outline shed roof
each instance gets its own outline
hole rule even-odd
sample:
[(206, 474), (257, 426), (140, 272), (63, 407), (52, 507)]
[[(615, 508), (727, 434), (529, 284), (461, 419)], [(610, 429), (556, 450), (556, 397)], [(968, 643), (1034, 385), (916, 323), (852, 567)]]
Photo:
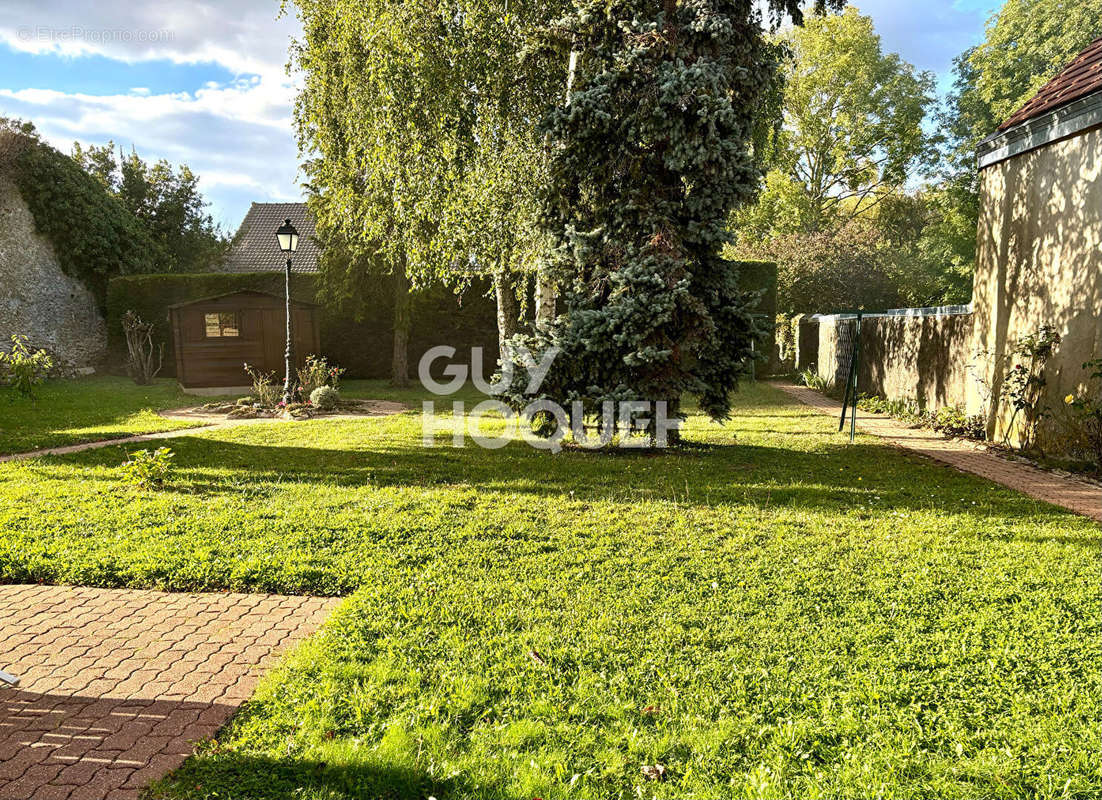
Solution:
[(274, 233), (283, 223), (289, 217), (300, 235), (298, 248), (292, 259), (292, 271), (298, 273), (317, 273), (320, 249), (315, 238), (315, 225), (306, 203), (258, 203), (254, 202), (243, 220), (223, 265), (223, 270), (229, 272), (250, 272), (283, 271), (287, 256), (278, 249)]
[(1054, 110), (1095, 92), (1102, 91), (1102, 36), (1090, 44), (1066, 67), (1052, 79), (1041, 87), (1036, 94), (1004, 122), (997, 129), (1003, 131)]
[[(211, 301), (242, 294), (269, 297), (276, 299), (283, 304), (285, 296), (273, 293), (249, 289), (243, 289), (195, 299), (169, 305), (167, 309), (175, 309)], [(298, 299), (291, 297), (292, 303), (302, 306), (313, 307), (317, 307), (318, 304)]]

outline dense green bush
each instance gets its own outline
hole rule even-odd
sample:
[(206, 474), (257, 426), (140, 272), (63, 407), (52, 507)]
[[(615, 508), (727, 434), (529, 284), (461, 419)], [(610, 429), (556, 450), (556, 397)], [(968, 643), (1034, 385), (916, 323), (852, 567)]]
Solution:
[(340, 397), (339, 391), (331, 385), (321, 385), (314, 389), (309, 395), (310, 402), (320, 410), (333, 410), (339, 405)]
[(63, 272), (83, 282), (103, 305), (109, 279), (117, 275), (151, 271), (154, 266), (149, 255), (156, 249), (144, 225), (71, 158), (42, 141), (29, 123), (18, 123), (0, 117), (0, 173), (11, 176), (34, 217), (36, 230), (50, 240)]

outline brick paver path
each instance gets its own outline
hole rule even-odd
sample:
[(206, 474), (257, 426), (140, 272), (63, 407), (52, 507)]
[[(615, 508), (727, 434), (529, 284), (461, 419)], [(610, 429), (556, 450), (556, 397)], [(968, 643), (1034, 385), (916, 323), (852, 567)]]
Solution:
[[(910, 427), (886, 415), (877, 415), (857, 410), (857, 425), (862, 431), (878, 436), (893, 444), (922, 454), (1031, 496), (1102, 522), (1102, 487), (1089, 481), (1063, 476), (1010, 460), (960, 441), (946, 438), (933, 431)], [(808, 388), (777, 382), (772, 384), (805, 404), (837, 419), (841, 412), (841, 403)]]
[(170, 594), (150, 591), (0, 585), (0, 668), (18, 675), (22, 682), (15, 688), (0, 686), (0, 800), (99, 800), (137, 797), (141, 788), (180, 765), (193, 749), (193, 742), (212, 736), (254, 689), (258, 676), (277, 654), (315, 630), (336, 603), (334, 599), (233, 594)]

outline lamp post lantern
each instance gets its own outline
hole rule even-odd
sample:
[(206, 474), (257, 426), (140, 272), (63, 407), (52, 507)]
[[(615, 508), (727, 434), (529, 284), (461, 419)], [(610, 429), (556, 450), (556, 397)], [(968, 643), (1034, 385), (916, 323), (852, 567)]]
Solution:
[(292, 224), (291, 219), (287, 218), (282, 226), (277, 229), (276, 236), (279, 248), (282, 252), (287, 254), (285, 269), (285, 301), (286, 323), (285, 366), (285, 377), (283, 395), (283, 402), (289, 405), (294, 399), (294, 366), (291, 291), (291, 281), (292, 255), (297, 249), (299, 236), (298, 232)]

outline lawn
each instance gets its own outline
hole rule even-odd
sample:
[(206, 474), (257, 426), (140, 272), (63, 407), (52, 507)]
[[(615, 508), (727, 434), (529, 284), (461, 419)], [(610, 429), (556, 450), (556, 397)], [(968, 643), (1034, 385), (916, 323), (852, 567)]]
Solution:
[(860, 437), (855, 446), (831, 431), (833, 423), (760, 384), (736, 396), (736, 416), (723, 426), (693, 417), (687, 435), (695, 446), (664, 455), (565, 452), (553, 457), (516, 443), (497, 451), (422, 447), (419, 413), (360, 421), (261, 425), (207, 432), (172, 442), (178, 469), (166, 491), (145, 493), (126, 485), (119, 467), (131, 446), (0, 466), (0, 580), (350, 595), (324, 630), (285, 661), (228, 729), (152, 793), (164, 798), (481, 798), (497, 800), (641, 797), (1021, 798), (1100, 797), (1099, 528), (1087, 520)]
[(189, 427), (193, 424), (170, 421), (157, 415), (155, 411), (197, 404), (198, 399), (180, 393), (174, 380), (160, 379), (150, 386), (138, 386), (128, 378), (102, 376), (72, 380), (51, 380), (36, 389), (36, 400), (23, 399), (9, 389), (0, 390), (0, 455), (79, 443)]
[[(32, 400), (20, 397), (12, 390), (0, 389), (0, 455), (193, 427), (196, 423), (168, 420), (155, 412), (199, 405), (219, 398), (184, 394), (174, 379), (159, 379), (149, 386), (139, 386), (126, 377), (99, 376), (74, 380), (52, 380), (35, 389), (36, 398)], [(346, 397), (391, 400), (419, 405), (423, 389), (393, 389), (385, 381), (347, 381), (342, 391)], [(476, 397), (468, 391), (463, 397)]]

